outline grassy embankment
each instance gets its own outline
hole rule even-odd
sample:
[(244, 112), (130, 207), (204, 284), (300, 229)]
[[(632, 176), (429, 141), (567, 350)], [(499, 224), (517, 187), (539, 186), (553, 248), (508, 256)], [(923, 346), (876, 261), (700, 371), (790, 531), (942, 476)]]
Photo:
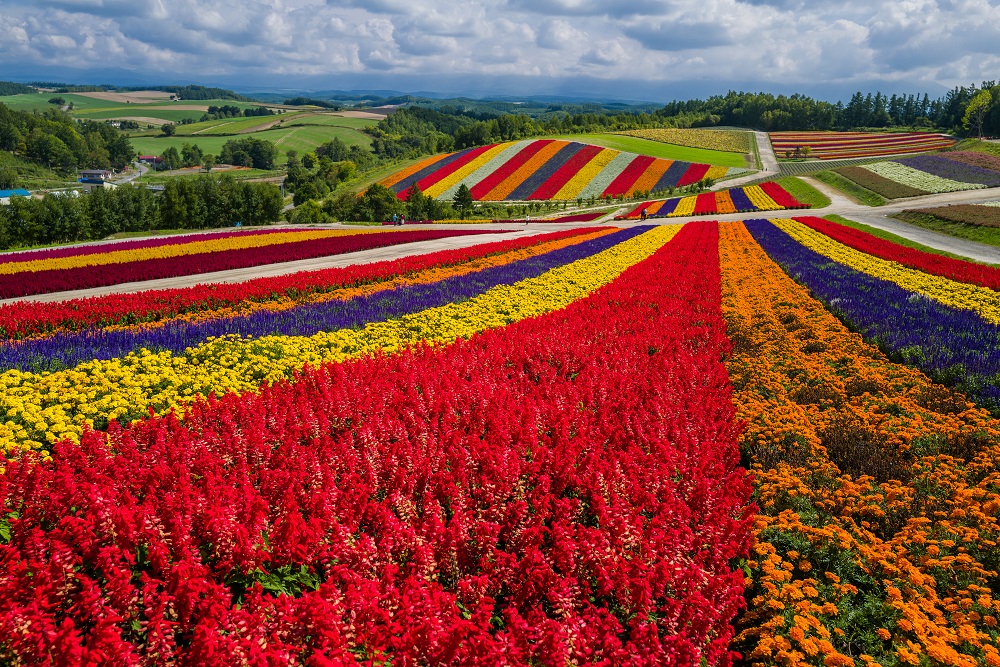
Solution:
[(838, 190), (852, 200), (858, 203), (874, 207), (886, 205), (887, 201), (884, 197), (861, 186), (840, 174), (833, 171), (821, 171), (813, 175), (819, 180)]

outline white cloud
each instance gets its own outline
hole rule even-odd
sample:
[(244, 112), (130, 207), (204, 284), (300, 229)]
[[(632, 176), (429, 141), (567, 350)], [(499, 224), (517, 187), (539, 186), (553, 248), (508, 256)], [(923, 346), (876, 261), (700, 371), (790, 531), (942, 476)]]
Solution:
[(328, 78), (334, 88), (339, 76), (370, 74), (407, 91), (417, 76), (425, 89), (444, 77), (488, 83), (493, 76), (504, 76), (508, 86), (520, 77), (528, 90), (540, 88), (532, 81), (586, 78), (606, 81), (610, 90), (619, 79), (657, 84), (690, 80), (781, 84), (790, 87), (836, 82), (906, 81), (949, 86), (996, 77), (1000, 39), (1000, 7), (995, 0), (846, 0), (836, 3), (816, 3), (805, 0), (625, 0), (613, 3), (590, 0), (209, 0), (32, 0), (0, 0), (0, 67), (12, 78), (19, 72), (61, 67), (87, 74), (80, 68), (92, 62), (111, 63), (150, 81), (163, 77), (213, 77), (279, 87), (285, 74)]

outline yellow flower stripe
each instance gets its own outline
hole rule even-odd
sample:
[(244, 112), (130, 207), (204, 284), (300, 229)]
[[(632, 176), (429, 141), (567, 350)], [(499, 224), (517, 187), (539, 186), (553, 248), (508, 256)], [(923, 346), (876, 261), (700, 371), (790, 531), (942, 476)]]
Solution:
[(554, 141), (546, 145), (489, 192), (481, 197), (481, 201), (499, 201), (503, 200), (547, 162), (560, 150), (570, 143), (567, 141)]
[(721, 178), (725, 177), (729, 170), (729, 168), (725, 166), (711, 166), (709, 170), (706, 173), (705, 178), (709, 178), (713, 180), (718, 180)]
[(11, 370), (0, 375), (0, 413), (8, 420), (0, 425), (0, 451), (12, 454), (20, 450), (41, 449), (58, 438), (77, 440), (84, 424), (100, 420), (142, 418), (149, 405), (157, 413), (180, 408), (199, 394), (255, 391), (262, 383), (287, 378), (307, 364), (334, 362), (377, 351), (390, 351), (422, 341), (444, 343), (561, 308), (615, 279), (626, 268), (650, 256), (677, 233), (681, 226), (660, 226), (597, 254), (511, 285), (500, 285), (464, 302), (430, 309), (386, 322), (372, 323), (358, 330), (344, 329), (307, 336), (268, 336), (253, 340), (232, 336), (211, 340), (180, 355), (143, 350), (121, 358), (87, 362), (69, 370), (40, 374)]
[(228, 250), (238, 250), (279, 245), (293, 242), (370, 233), (379, 233), (365, 230), (316, 230), (259, 234), (173, 244), (155, 247), (94, 253), (58, 258), (9, 263), (0, 263), (0, 274), (5, 275), (27, 272), (120, 264), (145, 260), (211, 253)]
[(467, 164), (457, 170), (452, 174), (427, 188), (424, 194), (429, 197), (436, 198), (453, 186), (459, 183), (513, 144), (515, 142), (505, 142), (497, 145), (491, 148)]
[(652, 163), (629, 190), (626, 195), (630, 197), (639, 192), (650, 192), (657, 183), (674, 162), (673, 160), (665, 159), (657, 159)]
[(696, 205), (697, 197), (693, 196), (681, 197), (676, 207), (667, 217), (680, 217), (693, 215)]
[(259, 311), (279, 312), (307, 304), (339, 300), (344, 301), (399, 287), (430, 283), (512, 263), (600, 237), (618, 231), (616, 227), (608, 227), (594, 232), (553, 241), (492, 256), (483, 257), (452, 266), (430, 268), (413, 274), (357, 287), (348, 287), (322, 293), (314, 293), (300, 299), (285, 296), (271, 301), (263, 302), (252, 301), (229, 307), (183, 314), (151, 323), (107, 326), (102, 331), (150, 329), (164, 327), (175, 322), (185, 322), (190, 323), (246, 315)]
[(744, 192), (753, 205), (760, 210), (784, 210), (784, 207), (779, 205), (758, 186), (744, 186)]
[(770, 221), (808, 248), (853, 269), (881, 279), (893, 282), (903, 288), (926, 296), (948, 306), (974, 311), (993, 324), (1000, 324), (1000, 292), (981, 286), (954, 281), (943, 277), (936, 276), (867, 254), (844, 245), (800, 223), (790, 220), (774, 220)]
[(567, 182), (552, 198), (556, 200), (565, 200), (574, 199), (620, 152), (612, 149), (605, 149), (596, 155)]
[(378, 182), (385, 187), (391, 187), (411, 175), (419, 171), (452, 154), (453, 153), (446, 153), (429, 157), (410, 166)]

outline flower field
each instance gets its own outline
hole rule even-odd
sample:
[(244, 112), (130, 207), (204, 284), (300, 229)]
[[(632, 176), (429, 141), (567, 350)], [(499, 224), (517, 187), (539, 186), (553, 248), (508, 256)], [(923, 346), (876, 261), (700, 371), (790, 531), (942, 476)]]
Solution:
[(907, 209), (904, 213), (914, 213), (932, 216), (937, 219), (953, 222), (989, 227), (1000, 227), (1000, 202), (987, 202), (979, 205), (952, 205), (941, 207), (914, 209)]
[(747, 153), (752, 151), (753, 136), (750, 132), (740, 131), (686, 129), (662, 128), (658, 129), (644, 129), (624, 131), (619, 134), (671, 144), (696, 148), (700, 148), (730, 152)]
[(392, 189), (401, 200), (406, 198), (413, 183), (427, 196), (451, 200), (461, 184), (467, 185), (476, 201), (573, 200), (579, 198), (626, 197), (688, 185), (707, 177), (716, 180), (725, 176), (731, 168), (655, 158), (569, 141), (545, 139), (496, 144), (431, 157), (383, 180), (381, 184)]
[(920, 155), (866, 165), (842, 168), (834, 171), (865, 188), (890, 199), (909, 197), (927, 194), (969, 190), (1000, 186), (1000, 159), (984, 155), (982, 160), (974, 153), (959, 152), (947, 153), (935, 155)]
[(852, 132), (771, 132), (769, 136), (776, 155), (780, 157), (792, 154), (796, 149), (808, 146), (810, 150), (809, 157), (828, 160), (886, 156), (932, 151), (951, 147), (956, 143), (955, 139), (945, 135), (926, 133), (874, 133)]
[(198, 236), (187, 236), (172, 243), (152, 242), (146, 246), (129, 242), (127, 249), (117, 250), (118, 244), (92, 247), (88, 252), (76, 252), (36, 259), (37, 251), (6, 254), (11, 259), (0, 265), (0, 298), (12, 298), (180, 276), (192, 275), (328, 256), (392, 245), (459, 235), (489, 233), (475, 230), (446, 230), (375, 232), (362, 231), (299, 230), (282, 233), (255, 233), (203, 240)]
[(710, 215), (810, 208), (810, 205), (799, 202), (780, 185), (773, 182), (766, 182), (759, 185), (737, 188), (666, 200), (645, 202), (637, 206), (626, 214), (615, 219), (636, 220), (641, 219), (641, 213), (644, 208), (649, 218), (664, 218), (700, 215)]
[[(800, 667), (1000, 666), (1000, 269), (914, 250), (820, 218), (803, 218), (567, 229), (401, 259), (248, 281), (48, 303), (17, 302), (0, 306), (0, 649), (0, 664), (625, 665)], [(13, 261), (72, 261), (82, 250)], [(168, 246), (107, 248), (108, 255)], [(709, 198), (694, 197), (691, 211), (707, 210)]]

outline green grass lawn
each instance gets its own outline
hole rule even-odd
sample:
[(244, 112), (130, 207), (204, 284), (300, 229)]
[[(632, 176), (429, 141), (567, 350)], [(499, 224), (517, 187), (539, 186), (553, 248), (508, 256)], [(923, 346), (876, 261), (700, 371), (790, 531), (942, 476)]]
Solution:
[(978, 263), (966, 257), (920, 244), (887, 231), (848, 219), (838, 215), (827, 215), (824, 219), (840, 224), (865, 232), (882, 239), (890, 241), (899, 245), (930, 253), (952, 258)]
[(580, 142), (628, 152), (660, 158), (731, 167), (745, 167), (746, 163), (743, 154), (686, 147), (643, 139), (611, 134), (582, 134), (551, 137), (552, 138)]
[(799, 201), (805, 204), (809, 204), (814, 208), (823, 208), (831, 204), (831, 200), (824, 194), (807, 183), (796, 177), (784, 177), (775, 181)]
[(814, 175), (819, 180), (840, 191), (856, 202), (869, 206), (877, 207), (885, 205), (887, 201), (884, 197), (861, 186), (855, 183), (849, 179), (833, 171), (820, 171)]
[(903, 212), (892, 216), (900, 221), (950, 236), (994, 246), (1000, 247), (1000, 228), (996, 228), (962, 223), (945, 220), (929, 214), (903, 211)]

